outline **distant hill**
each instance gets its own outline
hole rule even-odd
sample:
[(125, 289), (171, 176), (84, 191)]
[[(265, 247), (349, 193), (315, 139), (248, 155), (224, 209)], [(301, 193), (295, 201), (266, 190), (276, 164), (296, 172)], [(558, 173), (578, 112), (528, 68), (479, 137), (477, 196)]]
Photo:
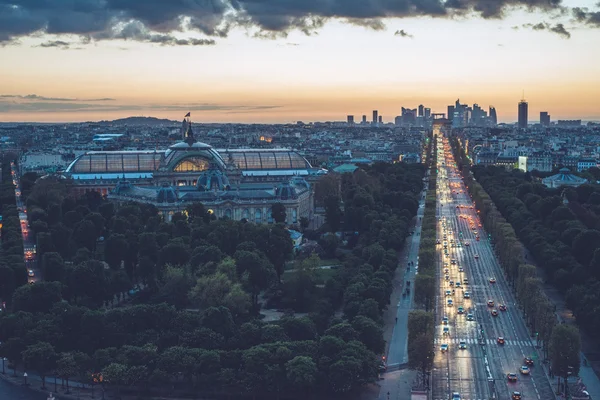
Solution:
[(179, 122), (167, 119), (161, 119), (153, 117), (128, 117), (111, 121), (99, 121), (99, 123), (123, 124), (132, 125), (159, 125), (172, 124), (176, 124)]

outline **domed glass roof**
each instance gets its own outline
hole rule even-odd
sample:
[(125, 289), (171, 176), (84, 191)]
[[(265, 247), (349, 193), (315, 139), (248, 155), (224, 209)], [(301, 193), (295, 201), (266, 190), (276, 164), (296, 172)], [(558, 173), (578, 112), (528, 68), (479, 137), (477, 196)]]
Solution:
[(293, 187), (291, 186), (289, 182), (284, 182), (286, 183), (282, 183), (276, 187), (275, 192), (276, 197), (282, 200), (294, 199), (297, 198), (297, 194)]
[(203, 191), (212, 191), (210, 190), (226, 191), (230, 189), (230, 184), (227, 176), (220, 170), (213, 167), (206, 171), (202, 172), (199, 177), (197, 181), (197, 186), (198, 190)]
[(168, 185), (163, 185), (159, 190), (157, 194), (157, 202), (160, 203), (173, 203), (177, 202), (178, 198), (177, 194), (173, 188), (174, 187), (172, 187)]

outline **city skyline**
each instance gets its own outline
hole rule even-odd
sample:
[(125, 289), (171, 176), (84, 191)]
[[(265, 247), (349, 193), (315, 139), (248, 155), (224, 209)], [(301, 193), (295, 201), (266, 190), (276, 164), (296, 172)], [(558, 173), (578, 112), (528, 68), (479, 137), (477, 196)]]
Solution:
[[(328, 10), (312, 10), (312, 2), (295, 21), (282, 9), (279, 22), (270, 24), (246, 9), (253, 21), (243, 26), (238, 20), (229, 24), (217, 14), (212, 24), (186, 9), (175, 8), (164, 17), (147, 15), (139, 10), (127, 10), (132, 19), (113, 26), (60, 26), (41, 9), (20, 7), (47, 24), (29, 27), (24, 21), (18, 30), (11, 25), (0, 26), (0, 51), (4, 59), (0, 67), (0, 121), (69, 122), (104, 120), (141, 115), (175, 119), (180, 112), (193, 111), (201, 122), (281, 123), (298, 121), (344, 121), (346, 115), (361, 116), (377, 109), (385, 122), (392, 122), (404, 106), (415, 108), (422, 103), (434, 113), (444, 113), (454, 99), (497, 108), (498, 122), (517, 122), (517, 103), (524, 88), (532, 116), (548, 110), (555, 119), (600, 120), (596, 96), (600, 89), (600, 79), (595, 68), (600, 57), (591, 50), (600, 37), (600, 11), (593, 0), (565, 0), (560, 7), (548, 7), (544, 1), (497, 2), (499, 9), (476, 12), (479, 1), (473, 0), (471, 12), (460, 13), (446, 5), (443, 10), (394, 10), (384, 1), (376, 1), (382, 12), (360, 14), (350, 6)], [(188, 24), (195, 20), (195, 29), (173, 27), (172, 20), (183, 16)], [(500, 7), (507, 3), (539, 5), (531, 10)], [(0, 7), (0, 19), (13, 15)]]

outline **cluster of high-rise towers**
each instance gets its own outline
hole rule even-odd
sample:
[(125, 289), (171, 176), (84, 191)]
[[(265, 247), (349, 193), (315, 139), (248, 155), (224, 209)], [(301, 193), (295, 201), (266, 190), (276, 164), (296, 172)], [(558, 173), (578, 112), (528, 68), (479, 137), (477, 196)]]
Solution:
[[(490, 105), (487, 111), (477, 104), (470, 105), (461, 103), (459, 98), (454, 105), (448, 105), (445, 116), (451, 124), (453, 128), (458, 128), (470, 126), (481, 127), (495, 127), (498, 123), (496, 108)], [(431, 127), (434, 117), (441, 114), (433, 114), (430, 108), (420, 105), (414, 109), (402, 107), (401, 115), (395, 117), (394, 122), (395, 126), (406, 126)], [(528, 126), (528, 102), (523, 98), (518, 105), (518, 118), (517, 127), (525, 130)], [(362, 119), (359, 125), (384, 126), (383, 116), (379, 114), (378, 110), (373, 110), (372, 115), (372, 119), (368, 120), (367, 115), (362, 115)], [(540, 125), (547, 127), (550, 126), (550, 116), (548, 112), (544, 111), (540, 113)], [(354, 115), (347, 115), (347, 122), (348, 126), (355, 125)]]

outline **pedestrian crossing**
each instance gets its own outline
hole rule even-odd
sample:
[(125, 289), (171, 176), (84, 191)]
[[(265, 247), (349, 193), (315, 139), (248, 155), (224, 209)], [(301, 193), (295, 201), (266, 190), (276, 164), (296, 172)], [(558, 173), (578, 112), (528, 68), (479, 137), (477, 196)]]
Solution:
[[(478, 398), (469, 398), (461, 397), (461, 400), (486, 400), (488, 399)], [(448, 400), (448, 398), (441, 398), (437, 399), (438, 398), (432, 400)]]
[[(462, 341), (468, 344), (479, 344), (478, 339), (470, 338), (434, 338), (434, 344), (458, 344)], [(505, 339), (505, 346), (512, 346), (529, 347), (527, 346), (533, 347), (533, 345), (530, 341), (522, 340), (511, 340)], [(486, 345), (493, 345), (497, 344), (497, 341), (493, 339), (486, 339)]]

